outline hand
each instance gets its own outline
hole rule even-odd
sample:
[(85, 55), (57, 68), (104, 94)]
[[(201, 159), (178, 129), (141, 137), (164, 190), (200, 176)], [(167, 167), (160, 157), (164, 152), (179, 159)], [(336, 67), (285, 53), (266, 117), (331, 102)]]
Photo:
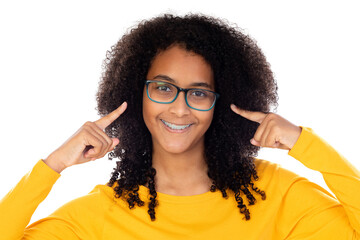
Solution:
[(278, 115), (273, 113), (266, 114), (261, 112), (254, 112), (243, 110), (239, 108), (232, 104), (231, 107), (232, 111), (249, 120), (260, 123), (254, 136), (251, 140), (251, 143), (256, 146), (274, 148), (278, 148), (282, 149), (289, 150), (294, 146), (299, 137), (301, 133), (301, 128), (295, 125)]
[(119, 139), (115, 138), (109, 138), (103, 130), (119, 117), (127, 108), (127, 103), (125, 102), (112, 112), (105, 116), (94, 122), (87, 122), (74, 134), (61, 146), (48, 156), (44, 161), (48, 165), (54, 170), (59, 173), (66, 168), (76, 164), (79, 164), (98, 159), (104, 157), (109, 152), (113, 150), (115, 146), (119, 143)]

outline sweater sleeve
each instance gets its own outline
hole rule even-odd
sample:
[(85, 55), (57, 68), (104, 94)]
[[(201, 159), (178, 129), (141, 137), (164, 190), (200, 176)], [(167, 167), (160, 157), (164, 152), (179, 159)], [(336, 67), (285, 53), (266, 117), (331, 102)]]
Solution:
[(311, 128), (302, 127), (302, 132), (297, 142), (288, 154), (298, 160), (310, 169), (320, 172), (329, 188), (335, 196), (332, 195), (324, 189), (308, 180), (290, 172), (284, 171), (282, 174), (283, 179), (291, 179), (282, 190), (283, 198), (283, 203), (279, 211), (281, 218), (281, 222), (285, 223), (284, 233), (285, 239), (360, 239), (360, 172), (333, 148), (321, 138), (315, 134)]
[[(52, 187), (60, 176), (61, 175), (50, 168), (40, 159), (30, 172), (23, 177), (20, 181), (0, 202), (0, 233), (1, 239), (7, 240), (22, 239), (34, 239), (29, 236), (24, 236), (25, 229), (37, 207), (48, 195)], [(66, 235), (68, 239), (78, 239), (73, 233), (64, 226), (67, 223), (61, 222), (58, 224), (62, 225), (62, 235)], [(57, 239), (55, 235), (39, 235), (39, 239)]]

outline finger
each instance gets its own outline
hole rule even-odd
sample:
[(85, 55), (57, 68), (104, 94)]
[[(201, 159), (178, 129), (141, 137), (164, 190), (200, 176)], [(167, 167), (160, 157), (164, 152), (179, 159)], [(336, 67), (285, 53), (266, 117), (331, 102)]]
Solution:
[(263, 121), (258, 127), (253, 137), (254, 140), (259, 143), (260, 146), (263, 146), (264, 142), (263, 144), (264, 135), (268, 128), (268, 124), (269, 122), (264, 119)]
[(265, 147), (276, 148), (279, 144), (277, 137), (277, 132), (274, 128), (270, 128), (269, 131), (268, 130), (265, 136), (264, 134), (264, 141), (263, 146)]
[(95, 125), (94, 131), (95, 129), (96, 133), (96, 134), (94, 133), (98, 138), (99, 139), (107, 143), (103, 145), (104, 147), (101, 151), (101, 157), (105, 156), (105, 154), (113, 150), (118, 143), (119, 145), (119, 139), (115, 138), (111, 138), (106, 135), (102, 130)]
[(260, 142), (258, 142), (252, 138), (250, 141), (252, 145), (254, 145), (260, 147), (261, 146)]
[(94, 135), (97, 139), (101, 141), (101, 148), (100, 153), (101, 151), (104, 155), (106, 153), (107, 149), (111, 146), (112, 142), (110, 138), (94, 123), (92, 122), (86, 122), (84, 125), (84, 129), (86, 129), (86, 130), (87, 135)]
[(112, 144), (111, 147), (108, 152), (113, 151), (116, 146), (117, 145), (118, 145), (120, 141), (118, 140), (120, 139), (114, 138), (110, 139), (112, 140)]
[(98, 134), (99, 134), (99, 138), (103, 139), (107, 144), (106, 145), (105, 153), (109, 151), (109, 150), (112, 146), (113, 142), (111, 138), (102, 130), (95, 124), (95, 123), (91, 126), (94, 131)]
[(91, 130), (95, 131), (90, 133), (93, 133), (99, 140), (103, 141), (104, 144), (102, 149), (101, 150), (101, 155), (102, 157), (106, 155), (105, 154), (113, 150), (118, 143), (119, 145), (119, 139), (115, 138), (111, 138), (106, 135), (94, 122), (93, 125), (90, 125), (91, 129)]
[(88, 159), (89, 158), (95, 158), (97, 159), (101, 150), (102, 144), (101, 140), (100, 140), (95, 136), (94, 135), (89, 133), (86, 137), (86, 141), (85, 143), (87, 147), (85, 149), (83, 153), (84, 158)]
[(244, 110), (239, 108), (233, 104), (230, 105), (232, 106), (230, 106), (233, 112), (234, 111), (236, 113), (249, 120), (260, 123), (263, 121), (267, 114), (262, 112), (256, 112)]
[(274, 127), (275, 122), (270, 119), (266, 119), (265, 122), (267, 123), (266, 128), (263, 133), (261, 137), (261, 146), (266, 147), (272, 146), (275, 142), (276, 141), (272, 138), (274, 131), (276, 134), (275, 128), (274, 130), (275, 125)]
[[(102, 144), (98, 147), (100, 147), (100, 150), (98, 154), (99, 156), (99, 158), (104, 156), (107, 152), (109, 148), (110, 146), (111, 148), (112, 143), (111, 139), (102, 131), (97, 127), (96, 126), (97, 130), (93, 129), (90, 130), (90, 134), (94, 135), (100, 142)], [(99, 131), (101, 132), (98, 132)]]
[(126, 110), (127, 106), (127, 102), (123, 102), (119, 107), (107, 115), (103, 117), (96, 121), (95, 122), (95, 123), (99, 128), (103, 130), (104, 129), (108, 126), (114, 121)]
[(283, 149), (285, 150), (289, 150), (291, 149), (287, 146), (281, 143), (281, 139), (278, 134), (280, 133), (275, 129), (273, 127), (272, 129), (267, 137), (266, 143), (266, 147), (273, 148)]
[[(117, 145), (118, 145), (120, 141), (116, 138), (112, 138), (111, 141), (111, 145), (109, 145), (109, 147), (104, 153), (100, 155), (100, 157), (95, 158), (91, 158), (91, 160), (96, 160), (98, 158), (104, 157), (106, 153), (113, 151), (116, 146)], [(95, 154), (95, 151), (92, 147), (87, 153), (86, 157), (89, 157), (90, 155)]]
[[(89, 158), (89, 157), (97, 159), (102, 157), (107, 153), (109, 148), (111, 147), (113, 143), (111, 139), (93, 123), (92, 124), (96, 127), (92, 128), (91, 126), (87, 125), (86, 132), (87, 132), (86, 137), (86, 144), (87, 146), (84, 151), (84, 156), (85, 158)], [(107, 140), (108, 137), (108, 142)]]

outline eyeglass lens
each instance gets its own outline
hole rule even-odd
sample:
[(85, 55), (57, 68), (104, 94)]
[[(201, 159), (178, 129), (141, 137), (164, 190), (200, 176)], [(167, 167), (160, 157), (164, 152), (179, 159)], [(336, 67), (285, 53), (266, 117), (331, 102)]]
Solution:
[[(150, 82), (148, 85), (148, 94), (151, 99), (157, 102), (164, 103), (170, 103), (176, 98), (178, 89), (173, 85), (162, 82)], [(192, 89), (187, 92), (186, 98), (189, 105), (193, 108), (204, 110), (211, 108), (214, 103), (215, 99), (215, 93), (201, 89)]]

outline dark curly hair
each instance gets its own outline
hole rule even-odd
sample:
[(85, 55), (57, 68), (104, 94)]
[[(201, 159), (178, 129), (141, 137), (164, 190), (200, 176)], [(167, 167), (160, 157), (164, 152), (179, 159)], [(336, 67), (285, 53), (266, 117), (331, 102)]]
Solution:
[(216, 105), (212, 122), (205, 135), (205, 154), (209, 177), (212, 181), (211, 191), (220, 190), (224, 198), (228, 197), (227, 191), (233, 191), (240, 212), (245, 215), (246, 220), (250, 220), (250, 213), (241, 196), (244, 193), (251, 205), (255, 204), (256, 200), (251, 191), (260, 195), (263, 201), (266, 197), (265, 192), (255, 187), (253, 181), (259, 179), (254, 163), (259, 147), (251, 145), (249, 141), (253, 136), (259, 124), (241, 117), (231, 111), (229, 104), (233, 103), (242, 109), (254, 111), (269, 112), (271, 106), (277, 106), (277, 85), (272, 73), (270, 66), (261, 50), (253, 40), (236, 26), (232, 26), (223, 20), (199, 14), (191, 14), (184, 16), (177, 16), (166, 14), (141, 22), (121, 38), (107, 53), (104, 63), (104, 70), (97, 95), (98, 110), (100, 115), (107, 115), (125, 101), (129, 104), (124, 114), (104, 130), (109, 136), (119, 138), (120, 142), (108, 156), (110, 160), (117, 157), (116, 167), (112, 173), (108, 186), (114, 187), (115, 196), (127, 201), (130, 209), (145, 204), (138, 195), (139, 185), (148, 185), (150, 196), (148, 210), (151, 220), (155, 220), (155, 208), (158, 204), (154, 178), (156, 171), (152, 166), (152, 143), (151, 136), (144, 122), (142, 114), (142, 101), (144, 82), (152, 61), (158, 53), (163, 51), (176, 44), (187, 50), (200, 55), (209, 63), (213, 70), (216, 90), (221, 96)]

